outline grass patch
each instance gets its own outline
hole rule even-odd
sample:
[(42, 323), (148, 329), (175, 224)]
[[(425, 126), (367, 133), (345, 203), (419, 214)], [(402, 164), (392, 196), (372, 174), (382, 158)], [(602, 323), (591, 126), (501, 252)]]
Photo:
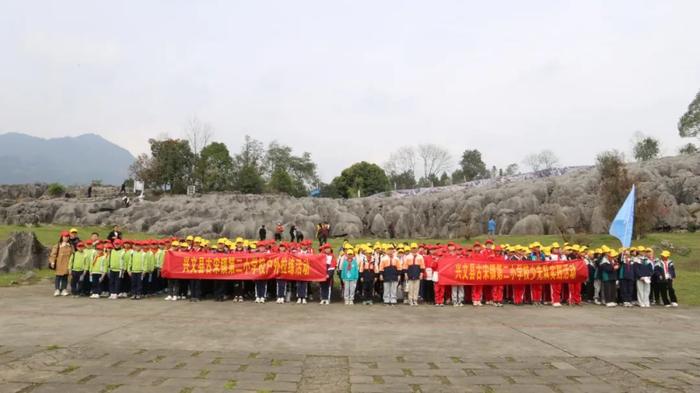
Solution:
[(48, 279), (52, 279), (55, 275), (53, 270), (47, 268), (45, 269), (35, 269), (31, 270), (35, 274), (26, 280), (25, 276), (28, 272), (22, 271), (7, 273), (0, 273), (0, 287), (6, 287), (18, 285), (28, 285), (37, 283)]
[(233, 379), (229, 380), (224, 384), (224, 389), (229, 390), (234, 390), (237, 384), (237, 380)]
[(271, 362), (271, 366), (281, 366), (283, 365), (283, 361), (278, 359), (272, 359)]
[(373, 375), (373, 383), (376, 384), (385, 384), (385, 383), (384, 379), (380, 376), (375, 375), (374, 377)]
[(45, 348), (49, 351), (52, 351), (60, 349), (64, 348), (63, 347), (59, 345), (53, 344), (46, 347), (48, 348)]
[(206, 379), (208, 375), (210, 372), (210, 370), (205, 369), (201, 369), (199, 375), (195, 378), (198, 379)]
[(80, 366), (70, 365), (64, 369), (59, 372), (59, 374), (68, 374), (78, 369), (79, 367)]
[(265, 381), (273, 381), (276, 377), (276, 373), (272, 372), (267, 372), (264, 378)]

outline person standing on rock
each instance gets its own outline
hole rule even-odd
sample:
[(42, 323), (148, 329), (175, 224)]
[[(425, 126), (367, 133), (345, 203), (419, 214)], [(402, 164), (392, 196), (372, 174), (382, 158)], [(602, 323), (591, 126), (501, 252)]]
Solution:
[(53, 246), (49, 258), (49, 267), (55, 271), (55, 289), (54, 296), (68, 296), (67, 287), (70, 261), (74, 250), (70, 242), (70, 234), (67, 230), (60, 233), (59, 242)]
[(488, 234), (492, 236), (494, 236), (496, 233), (496, 227), (497, 227), (495, 219), (492, 216), (487, 223), (488, 230)]
[(297, 229), (295, 225), (293, 224), (292, 224), (289, 231), (290, 241), (291, 242), (295, 242), (296, 240), (297, 233)]
[(275, 228), (274, 237), (275, 242), (280, 242), (282, 239), (282, 235), (284, 231), (284, 228), (281, 222), (278, 222)]
[(259, 229), (258, 233), (259, 235), (259, 240), (262, 241), (266, 240), (267, 232), (265, 225), (263, 223)]

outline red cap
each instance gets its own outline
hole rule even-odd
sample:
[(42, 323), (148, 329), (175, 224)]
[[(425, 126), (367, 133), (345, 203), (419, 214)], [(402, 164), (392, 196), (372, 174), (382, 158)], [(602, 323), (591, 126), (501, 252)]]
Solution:
[(60, 234), (61, 237), (66, 237), (70, 236), (70, 233), (67, 231), (62, 231)]
[(492, 244), (495, 242), (491, 239), (487, 239), (485, 242), (485, 244)]
[(473, 246), (474, 248), (477, 247), (482, 247), (482, 246), (478, 241), (476, 242), (475, 242)]
[(84, 248), (85, 246), (86, 245), (82, 243), (84, 242), (78, 242), (76, 246), (78, 248)]
[(88, 245), (92, 245), (93, 243), (93, 241), (91, 240), (87, 240), (86, 243)]
[(331, 249), (332, 248), (330, 244), (328, 243), (323, 244), (320, 248), (320, 250), (329, 249)]
[(123, 243), (124, 242), (120, 239), (115, 239), (113, 242), (114, 245), (122, 245)]

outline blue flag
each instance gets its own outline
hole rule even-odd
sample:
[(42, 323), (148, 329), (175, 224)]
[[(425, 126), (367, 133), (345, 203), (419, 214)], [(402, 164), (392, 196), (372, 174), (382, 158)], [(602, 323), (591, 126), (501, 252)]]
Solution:
[(625, 201), (612, 222), (609, 230), (609, 234), (618, 238), (621, 242), (623, 247), (627, 248), (631, 246), (633, 232), (635, 200), (635, 187), (634, 184)]

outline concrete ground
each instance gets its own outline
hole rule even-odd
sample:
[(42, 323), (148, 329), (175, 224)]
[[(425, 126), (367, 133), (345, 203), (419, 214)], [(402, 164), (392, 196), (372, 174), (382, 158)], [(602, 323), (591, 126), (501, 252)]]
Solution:
[(202, 302), (169, 302), (154, 298), (140, 301), (75, 298), (53, 298), (48, 284), (0, 289), (0, 392), (115, 392), (171, 392), (180, 393), (246, 391), (360, 392), (700, 392), (700, 308), (608, 309), (596, 306), (554, 309), (550, 307), (458, 308), (372, 306), (333, 304), (329, 306)]

